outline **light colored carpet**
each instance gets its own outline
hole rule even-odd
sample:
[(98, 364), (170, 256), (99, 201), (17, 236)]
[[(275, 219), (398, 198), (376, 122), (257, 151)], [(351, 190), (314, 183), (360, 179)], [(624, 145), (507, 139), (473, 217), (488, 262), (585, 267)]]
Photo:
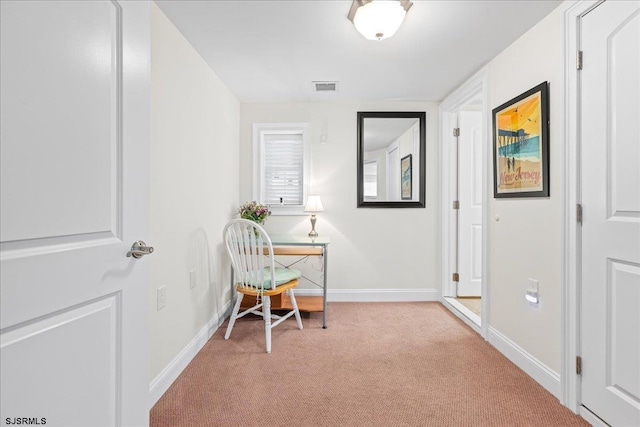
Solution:
[(305, 329), (300, 332), (291, 318), (273, 330), (273, 351), (270, 355), (265, 352), (262, 320), (244, 319), (238, 320), (229, 341), (223, 339), (225, 322), (165, 394), (151, 410), (151, 426), (516, 426), (589, 426), (586, 422), (565, 408), (549, 393), (438, 303), (329, 303), (328, 308), (328, 330), (321, 329), (321, 313), (316, 313), (303, 321)]
[(466, 297), (459, 297), (455, 300), (463, 305), (473, 313), (481, 317), (481, 297), (476, 298)]

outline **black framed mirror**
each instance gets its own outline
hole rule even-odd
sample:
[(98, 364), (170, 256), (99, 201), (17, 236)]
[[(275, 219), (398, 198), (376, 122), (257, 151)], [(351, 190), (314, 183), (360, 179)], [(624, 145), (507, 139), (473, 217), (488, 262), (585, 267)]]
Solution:
[(357, 160), (357, 207), (362, 208), (425, 208), (426, 126), (426, 112), (357, 112), (358, 153)]

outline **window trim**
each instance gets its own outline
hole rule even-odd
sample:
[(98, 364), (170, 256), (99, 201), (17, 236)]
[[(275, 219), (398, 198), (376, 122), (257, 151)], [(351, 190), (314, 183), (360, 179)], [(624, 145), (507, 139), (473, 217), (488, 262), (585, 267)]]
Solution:
[(303, 148), (303, 201), (302, 205), (289, 206), (269, 205), (272, 215), (305, 215), (304, 210), (305, 204), (310, 193), (311, 161), (310, 162), (311, 152), (310, 138), (311, 136), (311, 128), (309, 123), (253, 123), (253, 166), (252, 170), (253, 174), (253, 189), (252, 187), (253, 200), (260, 202), (262, 197), (263, 189), (264, 147), (263, 134), (302, 134)]

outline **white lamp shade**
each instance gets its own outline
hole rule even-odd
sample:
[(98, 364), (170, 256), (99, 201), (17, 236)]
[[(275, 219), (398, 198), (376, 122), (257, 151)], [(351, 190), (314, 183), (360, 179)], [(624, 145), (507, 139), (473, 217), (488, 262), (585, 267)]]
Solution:
[(320, 212), (324, 211), (324, 209), (321, 200), (319, 196), (309, 196), (307, 202), (305, 209), (305, 212)]
[(393, 36), (399, 28), (405, 17), (406, 11), (398, 0), (375, 0), (357, 8), (353, 20), (354, 26), (364, 37), (370, 40), (381, 40)]

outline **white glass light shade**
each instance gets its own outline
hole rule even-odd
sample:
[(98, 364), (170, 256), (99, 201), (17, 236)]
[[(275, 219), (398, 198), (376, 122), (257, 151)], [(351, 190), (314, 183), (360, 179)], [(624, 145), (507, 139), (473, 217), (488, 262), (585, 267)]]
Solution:
[(309, 196), (305, 209), (305, 212), (320, 212), (324, 211), (324, 209), (321, 200), (319, 196)]
[(353, 20), (354, 26), (364, 37), (370, 40), (380, 40), (388, 38), (394, 35), (402, 23), (406, 15), (406, 11), (398, 0), (375, 0), (357, 8)]

